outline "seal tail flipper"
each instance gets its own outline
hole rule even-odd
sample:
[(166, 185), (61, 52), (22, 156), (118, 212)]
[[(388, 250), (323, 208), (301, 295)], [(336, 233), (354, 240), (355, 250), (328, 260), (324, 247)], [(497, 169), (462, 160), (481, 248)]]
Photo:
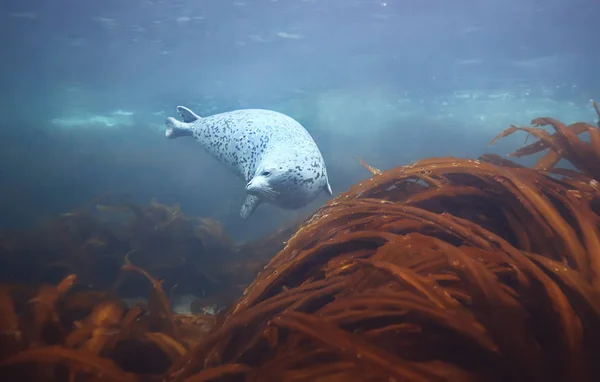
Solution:
[(252, 215), (252, 214), (261, 202), (261, 199), (255, 196), (251, 195), (247, 195), (246, 199), (244, 203), (241, 208), (240, 213), (241, 218), (245, 220)]
[(177, 106), (176, 108), (178, 113), (179, 113), (182, 118), (184, 122), (189, 123), (194, 122), (202, 118), (196, 114), (188, 108), (183, 106)]
[(191, 128), (192, 124), (179, 121), (171, 117), (168, 117), (165, 122), (167, 128), (164, 135), (168, 138), (175, 138), (183, 136), (189, 136), (193, 135)]

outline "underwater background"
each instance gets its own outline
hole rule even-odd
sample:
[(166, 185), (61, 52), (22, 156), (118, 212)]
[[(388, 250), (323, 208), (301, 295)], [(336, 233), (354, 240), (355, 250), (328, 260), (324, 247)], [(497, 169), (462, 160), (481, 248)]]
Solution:
[(286, 113), (301, 122), (313, 136), (323, 153), (334, 195), (368, 176), (359, 159), (383, 170), (431, 156), (477, 157), (484, 152), (504, 154), (523, 143), (523, 136), (510, 137), (487, 149), (488, 140), (511, 124), (528, 124), (533, 117), (550, 115), (567, 123), (596, 118), (588, 100), (600, 94), (598, 2), (587, 0), (480, 0), (476, 1), (408, 0), (223, 0), (183, 1), (133, 0), (73, 1), (9, 0), (0, 4), (2, 58), (0, 65), (1, 100), (0, 105), (0, 225), (4, 228), (31, 227), (42, 219), (80, 207), (99, 195), (111, 195), (144, 205), (155, 196), (160, 203), (179, 204), (185, 214), (216, 219), (237, 242), (252, 240), (311, 213), (328, 200), (324, 195), (302, 211), (286, 211), (262, 204), (248, 222), (238, 218), (244, 195), (243, 183), (205, 153), (193, 139), (165, 140), (164, 119), (175, 114), (176, 105), (185, 105), (202, 116), (242, 108), (266, 108)]
[[(600, 2), (589, 0), (57, 0), (4, 0), (0, 6), (0, 381), (35, 381), (394, 382), (398, 381), (497, 382), (600, 382), (600, 147), (600, 63)], [(312, 134), (323, 155), (334, 196), (323, 193), (313, 203), (293, 212), (262, 204), (247, 221), (239, 216), (245, 196), (244, 184), (189, 137), (165, 138), (165, 119), (176, 116), (177, 105), (186, 106), (203, 117), (242, 108), (272, 109), (295, 118)]]

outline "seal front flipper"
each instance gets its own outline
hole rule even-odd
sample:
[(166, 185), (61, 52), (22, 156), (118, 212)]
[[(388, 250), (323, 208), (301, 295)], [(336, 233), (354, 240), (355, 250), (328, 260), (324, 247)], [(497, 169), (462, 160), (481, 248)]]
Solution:
[(192, 136), (193, 134), (192, 127), (194, 123), (187, 123), (179, 121), (171, 117), (168, 117), (165, 122), (167, 128), (164, 135), (168, 138), (175, 138), (183, 136)]
[(184, 122), (189, 123), (193, 122), (202, 118), (196, 114), (188, 108), (183, 106), (177, 106), (176, 108), (178, 113), (179, 113), (182, 118)]
[(245, 220), (250, 216), (251, 216), (255, 209), (260, 205), (261, 201), (262, 200), (258, 197), (253, 195), (247, 195), (246, 199), (244, 203), (241, 208), (240, 213), (241, 218)]

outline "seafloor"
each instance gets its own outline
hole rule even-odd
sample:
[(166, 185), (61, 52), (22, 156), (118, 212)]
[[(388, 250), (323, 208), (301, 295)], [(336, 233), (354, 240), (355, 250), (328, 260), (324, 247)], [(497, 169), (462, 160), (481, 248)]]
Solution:
[(545, 152), (531, 169), (492, 154), (476, 158), (431, 158), (383, 172), (362, 163), (373, 175), (329, 202), (307, 220), (251, 244), (235, 245), (216, 221), (184, 216), (179, 209), (154, 202), (142, 207), (100, 197), (85, 208), (59, 216), (30, 231), (3, 232), (0, 241), (0, 381), (438, 381), (600, 381), (600, 173), (600, 126), (580, 122), (568, 125), (544, 116), (532, 121), (533, 127), (510, 127), (491, 140), (524, 131), (538, 140), (508, 155), (519, 157)]

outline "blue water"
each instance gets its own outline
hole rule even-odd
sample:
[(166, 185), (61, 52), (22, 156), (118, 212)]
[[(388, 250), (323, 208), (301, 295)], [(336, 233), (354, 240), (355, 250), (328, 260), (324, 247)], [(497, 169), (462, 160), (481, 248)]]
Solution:
[(215, 218), (238, 240), (253, 238), (315, 210), (328, 199), (323, 196), (302, 211), (290, 212), (262, 205), (246, 223), (238, 217), (244, 197), (243, 184), (200, 149), (191, 139), (165, 140), (163, 122), (166, 116), (175, 116), (175, 105), (186, 105), (202, 116), (248, 106), (282, 111), (299, 120), (315, 138), (324, 155), (335, 194), (369, 175), (359, 164), (359, 158), (382, 170), (430, 156), (477, 156), (485, 152), (504, 154), (523, 145), (524, 135), (511, 137), (488, 149), (487, 142), (510, 124), (526, 124), (535, 116), (551, 116), (567, 122), (595, 120), (589, 99), (600, 96), (599, 2), (588, 0), (430, 0), (238, 0), (166, 1), (147, 0), (5, 0), (0, 5), (2, 101), (0, 105), (0, 225), (24, 226), (83, 204), (93, 197), (112, 192), (145, 204), (153, 197), (168, 204), (180, 203), (185, 213)]

